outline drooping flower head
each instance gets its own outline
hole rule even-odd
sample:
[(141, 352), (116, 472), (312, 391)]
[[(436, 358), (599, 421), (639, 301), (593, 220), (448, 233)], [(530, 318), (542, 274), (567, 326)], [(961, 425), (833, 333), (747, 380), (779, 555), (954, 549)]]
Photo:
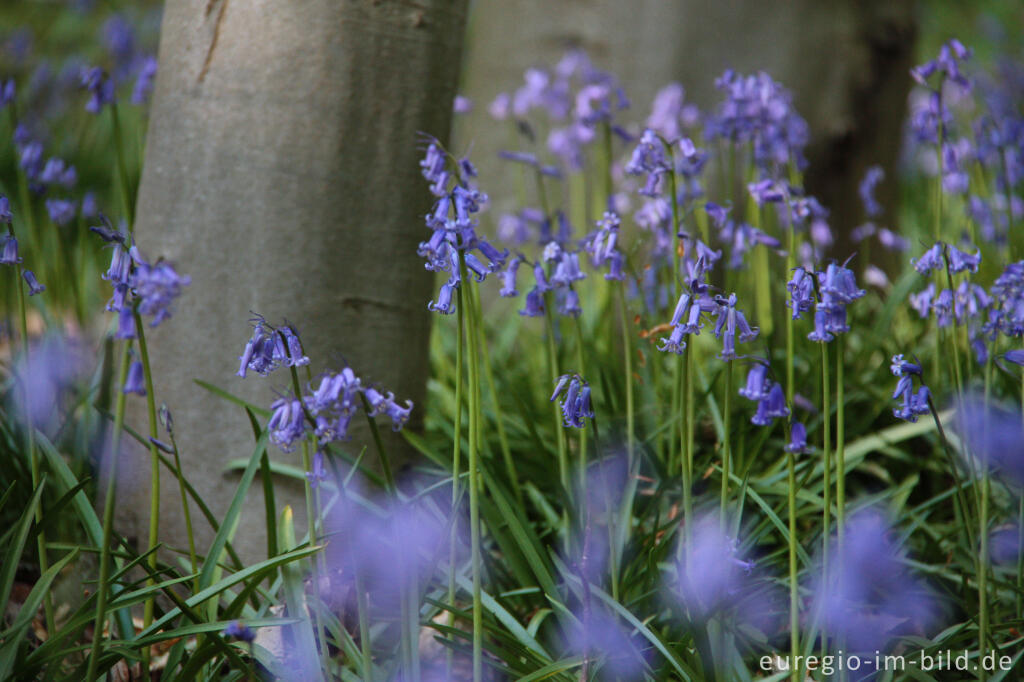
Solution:
[(894, 409), (894, 416), (907, 421), (916, 422), (918, 417), (928, 413), (930, 409), (929, 405), (930, 393), (928, 388), (922, 382), (915, 393), (914, 386), (914, 376), (920, 380), (921, 368), (919, 364), (906, 361), (903, 354), (893, 356), (890, 368), (894, 376), (898, 377), (898, 382), (891, 399), (900, 399), (902, 402), (900, 406)]
[(554, 401), (564, 394), (562, 401), (562, 409), (565, 427), (582, 428), (586, 425), (583, 419), (595, 417), (590, 400), (591, 390), (589, 384), (577, 374), (566, 374), (559, 378), (550, 400)]
[(758, 336), (758, 329), (749, 325), (742, 311), (737, 308), (737, 297), (734, 292), (727, 298), (718, 295), (715, 299), (717, 306), (715, 311), (716, 321), (714, 331), (715, 337), (723, 341), (723, 348), (718, 357), (723, 360), (732, 360), (738, 357), (735, 350), (735, 345), (737, 338), (742, 343), (750, 342)]

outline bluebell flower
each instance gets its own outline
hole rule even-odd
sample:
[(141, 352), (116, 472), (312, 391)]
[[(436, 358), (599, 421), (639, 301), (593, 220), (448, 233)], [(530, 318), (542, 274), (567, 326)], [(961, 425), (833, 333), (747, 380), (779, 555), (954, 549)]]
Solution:
[(813, 275), (809, 273), (801, 266), (793, 269), (793, 276), (787, 284), (787, 289), (791, 294), (786, 303), (792, 310), (792, 320), (800, 319), (802, 313), (810, 310), (813, 303), (814, 284)]
[(23, 262), (19, 255), (17, 239), (11, 234), (6, 234), (3, 239), (2, 248), (0, 248), (0, 265), (13, 265)]
[(85, 107), (88, 112), (94, 114), (99, 114), (103, 106), (115, 102), (114, 81), (106, 75), (100, 67), (84, 68), (81, 73), (81, 85), (89, 91), (90, 98)]
[(813, 581), (814, 611), (819, 614), (827, 631), (837, 637), (842, 637), (849, 651), (876, 651), (884, 649), (890, 639), (919, 633), (933, 624), (937, 613), (935, 597), (923, 581), (915, 579), (909, 572), (884, 516), (876, 510), (866, 509), (853, 514), (846, 522), (844, 544), (831, 547), (830, 575), (819, 574)]
[(428, 304), (428, 310), (438, 312), (442, 314), (451, 314), (455, 311), (455, 307), (452, 298), (454, 290), (458, 285), (458, 279), (452, 277), (440, 289), (437, 302), (431, 301)]
[(16, 92), (15, 82), (13, 78), (10, 78), (0, 84), (0, 109), (4, 108), (15, 100)]
[(314, 454), (312, 459), (310, 471), (304, 472), (311, 488), (316, 489), (321, 482), (327, 480), (328, 475), (324, 465), (324, 457), (322, 452), (318, 449)]
[(937, 327), (944, 328), (953, 324), (953, 292), (947, 289), (941, 290), (932, 303), (932, 311), (935, 315)]
[(390, 392), (383, 394), (370, 386), (362, 390), (371, 408), (369, 416), (374, 417), (380, 414), (386, 414), (392, 421), (393, 431), (399, 431), (409, 418), (413, 405), (411, 401), (407, 400), (405, 408), (399, 405), (394, 401), (394, 394)]
[(501, 274), (502, 286), (499, 293), (501, 297), (513, 297), (518, 295), (518, 291), (516, 287), (516, 280), (518, 268), (523, 261), (521, 256), (517, 255), (508, 261), (506, 268)]
[(279, 446), (282, 451), (291, 453), (295, 442), (303, 437), (305, 433), (304, 413), (301, 401), (291, 396), (278, 398), (271, 405), (272, 414), (267, 426), (270, 433), (270, 440)]
[(0, 224), (11, 224), (13, 217), (10, 207), (9, 199), (6, 196), (0, 195)]
[(34, 273), (30, 270), (25, 269), (22, 273), (24, 279), (29, 288), (28, 295), (33, 296), (41, 293), (45, 291), (46, 287), (39, 283)]
[(993, 299), (993, 304), (989, 312), (989, 320), (985, 327), (987, 333), (999, 332), (1011, 338), (1021, 336), (1024, 332), (1024, 261), (1019, 261), (1008, 265), (996, 280), (990, 289), (990, 293)]
[(1016, 349), (1005, 352), (1002, 357), (1007, 361), (1019, 366), (1024, 366), (1024, 350)]
[(191, 281), (190, 276), (180, 276), (171, 264), (165, 261), (160, 261), (152, 265), (145, 262), (138, 263), (131, 276), (130, 285), (140, 300), (139, 309), (140, 314), (153, 316), (150, 326), (155, 327), (165, 320), (171, 317), (171, 304), (180, 295), (182, 287), (189, 285)]
[(818, 274), (819, 286), (823, 296), (828, 295), (832, 300), (832, 304), (839, 304), (846, 305), (866, 294), (865, 290), (857, 288), (854, 273), (849, 269), (831, 262), (827, 267), (826, 272)]
[(756, 361), (751, 366), (748, 372), (745, 386), (738, 391), (740, 395), (752, 401), (758, 402), (768, 397), (771, 383), (767, 378), (768, 366), (764, 362)]
[(724, 534), (719, 520), (716, 516), (708, 515), (695, 521), (681, 552), (681, 559), (677, 565), (678, 583), (678, 596), (695, 617), (706, 618), (716, 612), (741, 601), (750, 595), (753, 585), (752, 574), (756, 564), (744, 556), (736, 539)]
[(789, 410), (786, 405), (784, 392), (780, 384), (773, 383), (766, 396), (759, 401), (755, 415), (751, 419), (752, 423), (759, 426), (766, 426), (772, 423), (773, 419), (789, 417)]
[(133, 87), (131, 98), (132, 104), (141, 105), (145, 103), (153, 89), (155, 77), (158, 69), (158, 63), (156, 57), (148, 56), (144, 58), (136, 77), (136, 81)]
[(884, 170), (879, 165), (874, 165), (867, 170), (864, 177), (861, 181), (858, 188), (861, 200), (864, 206), (865, 212), (868, 217), (876, 217), (882, 213), (882, 207), (875, 198), (875, 189), (880, 182), (884, 179)]
[(629, 161), (624, 168), (624, 172), (629, 175), (647, 174), (647, 183), (640, 193), (645, 196), (652, 197), (660, 196), (662, 190), (660, 179), (662, 175), (672, 170), (662, 141), (652, 129), (646, 129), (643, 134)]
[(922, 275), (928, 275), (932, 270), (945, 269), (945, 262), (943, 256), (943, 242), (937, 242), (916, 261), (911, 258), (911, 262), (917, 272)]
[(651, 112), (646, 122), (647, 128), (654, 130), (663, 138), (671, 142), (681, 138), (683, 127), (691, 127), (697, 124), (699, 120), (699, 111), (695, 105), (685, 103), (685, 90), (681, 84), (673, 82), (659, 90), (652, 103)]
[(126, 394), (133, 393), (142, 396), (146, 396), (143, 367), (141, 362), (137, 361), (133, 361), (129, 368), (128, 374), (122, 391)]
[(69, 189), (73, 187), (77, 182), (77, 173), (75, 167), (68, 164), (61, 159), (55, 157), (47, 160), (40, 173), (38, 178), (39, 182), (46, 184), (58, 184)]
[(136, 328), (135, 324), (134, 313), (131, 306), (126, 305), (121, 307), (118, 313), (118, 329), (114, 338), (123, 339), (132, 339), (136, 338)]
[(582, 312), (577, 292), (570, 287), (565, 289), (560, 296), (560, 303), (558, 311), (561, 315), (572, 317), (578, 317)]
[(900, 407), (894, 409), (894, 416), (907, 421), (916, 422), (918, 416), (926, 414), (930, 411), (929, 402), (930, 392), (923, 382), (915, 393), (914, 388), (914, 376), (920, 379), (921, 369), (919, 364), (907, 362), (902, 354), (893, 356), (890, 368), (892, 372), (899, 380), (892, 396), (893, 399), (902, 399)]
[(1024, 441), (1024, 433), (1019, 406), (1002, 405), (990, 399), (986, 400), (985, 396), (979, 392), (966, 393), (955, 405), (954, 429), (964, 444), (963, 453), (974, 457), (984, 465), (1019, 484), (1024, 483), (1024, 452), (1021, 445)]
[(590, 389), (589, 384), (576, 374), (560, 376), (557, 381), (555, 390), (549, 401), (555, 401), (564, 391), (565, 395), (562, 401), (563, 420), (566, 427), (583, 428), (585, 424), (584, 419), (595, 417), (590, 402)]
[(75, 201), (60, 199), (47, 199), (45, 203), (51, 221), (58, 226), (62, 226), (68, 224), (75, 218), (77, 207)]
[(545, 311), (543, 293), (539, 287), (534, 287), (526, 296), (524, 309), (520, 310), (519, 312), (520, 316), (535, 317), (545, 316)]
[(972, 57), (972, 51), (964, 46), (961, 42), (956, 39), (952, 39), (941, 46), (938, 56), (934, 59), (911, 69), (910, 73), (913, 79), (921, 85), (927, 85), (932, 76), (936, 73), (940, 74), (941, 79), (949, 79), (965, 89), (970, 89), (972, 83), (961, 73), (959, 63), (968, 60)]
[(714, 333), (717, 338), (723, 341), (723, 348), (718, 357), (723, 360), (731, 360), (738, 357), (735, 352), (735, 343), (738, 332), (738, 340), (743, 343), (751, 341), (757, 337), (759, 329), (750, 327), (743, 313), (736, 308), (737, 298), (735, 292), (727, 298), (716, 296), (717, 307), (715, 311), (716, 319)]
[(291, 326), (287, 325), (277, 328), (271, 325), (261, 316), (257, 316), (250, 320), (253, 326), (253, 335), (247, 343), (243, 355), (239, 357), (240, 363), (237, 375), (244, 379), (248, 370), (255, 371), (264, 376), (283, 364), (292, 367), (309, 365), (309, 359), (303, 352), (302, 345), (297, 333)]
[(975, 255), (968, 254), (951, 245), (946, 246), (949, 263), (950, 273), (955, 274), (964, 271), (969, 271), (977, 274), (981, 257), (980, 248)]
[(805, 452), (807, 447), (806, 432), (806, 428), (803, 423), (794, 421), (791, 425), (791, 433), (790, 442), (786, 445), (785, 450), (795, 454)]
[(908, 298), (911, 307), (918, 312), (919, 316), (923, 319), (929, 316), (935, 295), (935, 287), (934, 283), (930, 283), (925, 289), (919, 292), (910, 294)]
[(232, 620), (222, 632), (222, 636), (234, 638), (247, 643), (252, 643), (256, 637), (255, 633), (247, 626), (241, 623), (237, 620)]
[(907, 239), (887, 228), (880, 228), (878, 231), (878, 240), (887, 250), (904, 252), (910, 249), (910, 243)]

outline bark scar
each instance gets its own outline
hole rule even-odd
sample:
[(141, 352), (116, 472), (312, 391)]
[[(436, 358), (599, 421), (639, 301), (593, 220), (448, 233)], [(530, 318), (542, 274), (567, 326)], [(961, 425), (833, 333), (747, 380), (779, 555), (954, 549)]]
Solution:
[[(198, 77), (198, 84), (203, 82), (210, 68), (214, 52), (218, 42), (222, 22), (229, 0), (220, 0), (219, 7), (215, 21), (212, 39), (208, 48), (203, 65)], [(219, 0), (208, 0), (205, 10), (205, 17), (208, 18), (217, 4)]]

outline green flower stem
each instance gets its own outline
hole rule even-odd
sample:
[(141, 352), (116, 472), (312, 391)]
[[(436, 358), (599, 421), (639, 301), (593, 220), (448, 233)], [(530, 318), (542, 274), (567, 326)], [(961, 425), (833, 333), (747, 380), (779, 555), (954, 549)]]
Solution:
[(633, 378), (632, 359), (632, 348), (625, 289), (625, 279), (617, 289), (619, 296), (620, 320), (623, 343), (624, 371), (625, 377), (627, 433), (626, 433), (628, 468), (631, 472), (635, 454), (635, 428)]
[(200, 582), (198, 556), (196, 550), (190, 510), (187, 499), (187, 492), (178, 448), (172, 431), (168, 430), (175, 464), (175, 472), (182, 500), (182, 506), (189, 548), (190, 566), (195, 577), (193, 585), (194, 592), (198, 593), (200, 589)]
[[(554, 322), (551, 307), (553, 302), (550, 292), (544, 292), (544, 303), (547, 345), (547, 358), (552, 387), (558, 382), (559, 370), (554, 337)], [(555, 425), (558, 453), (558, 461), (560, 482), (564, 490), (570, 490), (569, 481), (567, 448), (566, 437), (563, 430), (561, 417), (557, 402), (552, 402), (551, 407)]]
[(364, 395), (360, 394), (366, 417), (378, 454), (380, 460), (386, 489), (389, 494), (395, 494), (396, 490), (395, 481), (391, 467), (375, 418), (370, 416), (371, 408)]
[[(791, 660), (796, 662), (800, 652), (799, 641), (799, 596), (797, 550), (796, 505), (796, 497), (797, 485), (795, 471), (795, 452), (787, 451), (788, 525), (789, 535), (788, 542), (790, 629), (790, 644)], [(792, 682), (799, 682), (798, 670), (794, 669), (791, 676)]]
[[(477, 406), (479, 402), (479, 370), (477, 342), (478, 338), (473, 315), (469, 315), (467, 331), (469, 359), (469, 413), (468, 484), (469, 488), (472, 582), (472, 652), (473, 682), (479, 682), (482, 678), (482, 609), (481, 586), (481, 545), (479, 511), (479, 469), (478, 434), (479, 424)], [(459, 262), (461, 282), (470, 282), (466, 270), (464, 253), (460, 251)], [(546, 310), (550, 320), (550, 308), (546, 305)], [(553, 349), (553, 336), (549, 342)]]
[[(159, 530), (160, 494), (160, 463), (159, 450), (151, 440), (149, 446), (151, 462), (151, 473), (150, 516), (148, 533), (147, 548), (151, 552), (148, 558), (150, 569), (150, 576), (147, 580), (147, 587), (155, 584), (154, 576), (157, 571), (157, 552), (151, 551), (157, 546)], [(157, 418), (151, 367), (142, 319), (136, 306), (133, 312), (146, 390), (147, 413), (150, 438), (157, 438), (158, 434)], [(146, 601), (144, 607), (144, 629), (152, 623), (156, 597), (150, 596)], [(143, 649), (143, 669), (147, 670), (151, 651), (149, 647)]]
[(470, 314), (474, 315), (475, 326), (480, 337), (478, 344), (482, 357), (484, 373), (490, 399), (492, 403), (495, 415), (494, 419), (500, 447), (507, 475), (515, 497), (520, 506), (524, 505), (524, 500), (517, 471), (512, 456), (504, 424), (503, 412), (500, 405), (492, 368), (488, 346), (484, 341), (485, 333), (480, 298), (470, 287), (466, 292), (471, 302)]
[[(106, 617), (106, 611), (109, 589), (112, 532), (115, 503), (116, 482), (121, 440), (124, 428), (125, 404), (126, 394), (119, 388), (116, 395), (112, 440), (107, 469), (107, 483), (104, 501), (103, 524), (103, 538), (100, 554), (99, 579), (97, 586), (97, 601), (93, 640), (87, 668), (86, 681), (91, 682), (96, 679), (103, 638), (102, 634)], [(123, 346), (118, 374), (117, 387), (123, 387), (129, 368), (131, 341), (127, 341)]]
[[(588, 463), (586, 429), (579, 429), (579, 463), (582, 488), (581, 500), (586, 500), (586, 476)], [(582, 329), (579, 317), (574, 317), (574, 326), (577, 338), (576, 349), (576, 358), (578, 369), (577, 371), (580, 376), (586, 376), (585, 371), (583, 350), (584, 338)]]
[[(455, 628), (456, 573), (458, 534), (458, 515), (457, 510), (460, 498), (459, 481), (461, 465), (462, 416), (463, 394), (464, 334), (465, 324), (463, 307), (464, 303), (463, 289), (460, 285), (456, 290), (456, 312), (457, 318), (455, 398), (454, 433), (452, 468), (452, 488), (450, 544), (448, 571), (448, 603), (450, 607), (447, 620), (448, 627)], [(454, 651), (448, 647), (446, 654), (446, 670), (451, 678), (454, 658)]]
[(731, 462), (731, 454), (729, 448), (730, 440), (733, 372), (733, 360), (726, 360), (725, 388), (723, 404), (723, 427), (722, 450), (722, 476), (720, 501), (721, 527), (724, 533), (726, 527), (727, 519), (727, 501)]
[[(831, 499), (832, 479), (831, 434), (831, 393), (829, 377), (828, 347), (825, 342), (820, 342), (822, 376), (823, 434), (823, 502), (822, 561), (823, 573), (826, 581), (830, 580), (829, 565), (831, 526)], [(821, 638), (825, 639), (824, 632)]]
[(837, 334), (836, 383), (836, 495), (837, 517), (837, 549), (841, 557), (844, 543), (845, 501), (845, 426), (844, 414), (845, 410), (844, 399), (844, 355), (845, 349), (844, 336)]
[[(691, 535), (691, 529), (693, 524), (692, 501), (693, 475), (692, 460), (688, 453), (687, 442), (688, 426), (685, 416), (687, 405), (683, 411), (684, 415), (679, 420), (679, 439), (681, 451), (680, 456), (680, 465), (682, 476), (684, 521), (684, 540), (688, 542)], [(686, 357), (677, 359), (676, 365), (683, 367), (683, 392), (690, 394), (690, 386), (692, 382), (692, 363), (690, 359), (693, 352), (693, 347), (691, 343), (684, 351)]]

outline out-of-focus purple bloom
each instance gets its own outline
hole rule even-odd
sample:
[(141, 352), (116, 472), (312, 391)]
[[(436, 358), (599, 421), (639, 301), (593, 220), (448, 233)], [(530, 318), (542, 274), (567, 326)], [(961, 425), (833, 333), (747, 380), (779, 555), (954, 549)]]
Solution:
[(13, 217), (10, 207), (9, 199), (5, 196), (0, 195), (0, 224), (11, 224)]
[(911, 307), (918, 312), (919, 316), (923, 319), (929, 317), (935, 294), (935, 287), (934, 283), (930, 283), (925, 289), (919, 292), (910, 294), (908, 298)]
[(158, 261), (155, 265), (144, 262), (138, 263), (131, 276), (130, 285), (140, 300), (139, 310), (140, 314), (153, 316), (150, 326), (155, 327), (165, 320), (171, 317), (171, 305), (181, 292), (181, 288), (190, 284), (192, 279), (188, 276), (180, 276), (171, 264), (165, 261)]
[(565, 427), (584, 428), (585, 424), (584, 418), (594, 418), (590, 398), (591, 390), (589, 384), (576, 374), (560, 376), (556, 388), (550, 399), (553, 403), (564, 391), (564, 395), (561, 405)]
[(10, 78), (0, 84), (0, 109), (2, 109), (11, 103), (15, 100), (16, 92), (15, 82), (13, 78)]
[(989, 314), (989, 320), (985, 327), (987, 333), (1000, 332), (1009, 337), (1018, 337), (1024, 334), (1024, 261), (1018, 261), (1007, 266), (989, 290), (994, 302)]
[(252, 629), (236, 620), (232, 620), (222, 632), (222, 636), (233, 638), (247, 643), (251, 643), (255, 640), (256, 636)]
[(59, 199), (47, 199), (45, 203), (51, 221), (58, 226), (64, 226), (71, 222), (75, 217), (77, 209), (76, 202), (71, 200)]
[(748, 184), (748, 191), (759, 207), (760, 206), (767, 203), (776, 203), (781, 202), (785, 199), (785, 194), (780, 185), (771, 179), (766, 179)]
[(742, 601), (750, 593), (753, 581), (751, 575), (755, 565), (743, 556), (735, 539), (727, 536), (722, 532), (719, 519), (713, 516), (707, 516), (694, 522), (689, 535), (689, 541), (682, 549), (682, 558), (677, 566), (678, 580), (678, 596), (690, 612), (701, 618), (705, 618)]
[(95, 193), (91, 191), (85, 194), (82, 200), (81, 208), (80, 212), (83, 217), (90, 218), (97, 216), (99, 211)]
[(508, 261), (506, 268), (501, 274), (502, 287), (499, 293), (501, 297), (512, 297), (517, 296), (519, 292), (516, 287), (516, 279), (518, 269), (524, 258), (517, 255)]
[(39, 283), (34, 273), (30, 270), (23, 270), (22, 274), (25, 281), (29, 288), (28, 295), (32, 296), (43, 293), (47, 287)]
[(865, 283), (871, 286), (883, 289), (887, 288), (890, 283), (888, 277), (885, 272), (876, 266), (872, 265), (868, 265), (865, 269), (863, 275)]
[(544, 316), (545, 312), (543, 292), (539, 287), (534, 287), (526, 296), (524, 309), (520, 310), (519, 313), (521, 316), (532, 317), (537, 317)]
[(869, 168), (866, 172), (864, 177), (859, 185), (859, 191), (860, 197), (864, 206), (866, 215), (870, 218), (876, 217), (881, 214), (883, 210), (881, 205), (877, 201), (875, 197), (875, 190), (878, 185), (884, 178), (884, 171), (880, 166), (876, 165)]
[(1014, 409), (998, 404), (992, 400), (986, 401), (982, 393), (968, 393), (955, 403), (954, 429), (964, 445), (963, 452), (1008, 477), (1018, 484), (1024, 483), (1024, 427), (1019, 409)]
[(1017, 564), (1021, 551), (1021, 536), (1020, 529), (1012, 524), (994, 529), (989, 536), (989, 559), (994, 564)]
[(131, 98), (131, 103), (137, 105), (144, 104), (148, 99), (153, 89), (154, 82), (158, 68), (158, 62), (155, 57), (149, 56), (144, 59), (136, 77), (136, 81), (133, 87)]
[(672, 170), (662, 141), (652, 129), (646, 129), (640, 139), (629, 161), (624, 168), (624, 172), (629, 175), (647, 174), (647, 184), (639, 191), (642, 195), (654, 198), (660, 195), (662, 188), (660, 180), (662, 175)]
[(602, 679), (641, 679), (647, 666), (639, 648), (641, 642), (630, 636), (631, 628), (619, 623), (615, 617), (603, 609), (594, 609), (584, 614), (578, 614), (568, 634), (567, 647), (570, 654), (586, 658), (600, 667)]
[(499, 93), (488, 106), (488, 113), (496, 120), (506, 120), (509, 116), (511, 112), (512, 102), (511, 96), (507, 93)]
[(728, 218), (728, 215), (731, 210), (731, 206), (725, 207), (709, 201), (704, 206), (705, 210), (716, 226), (720, 229), (724, 227)]
[(871, 508), (856, 513), (847, 520), (844, 544), (831, 548), (831, 575), (818, 575), (814, 582), (815, 608), (828, 632), (844, 638), (848, 651), (874, 651), (884, 649), (892, 638), (916, 633), (933, 625), (937, 610), (934, 596), (923, 583), (912, 577), (906, 569), (899, 548), (890, 537), (889, 524), (881, 513)]
[(115, 101), (115, 88), (113, 80), (106, 75), (100, 67), (83, 68), (81, 75), (81, 85), (89, 91), (90, 98), (85, 107), (88, 113), (99, 114), (104, 105), (111, 104)]
[(39, 182), (46, 184), (58, 184), (71, 189), (77, 182), (77, 173), (75, 167), (68, 164), (63, 160), (55, 157), (47, 160), (40, 173), (38, 178)]
[(9, 413), (27, 420), (37, 428), (49, 433), (61, 420), (60, 408), (64, 401), (64, 397), (80, 376), (85, 367), (85, 355), (72, 339), (51, 335), (33, 342), (27, 355), (23, 353), (14, 358), (12, 373), (18, 390), (11, 392)]
[(143, 367), (141, 361), (134, 361), (130, 366), (123, 390), (124, 394), (136, 394), (142, 396), (146, 396)]
[(695, 105), (685, 105), (685, 91), (682, 85), (678, 83), (671, 83), (657, 92), (652, 104), (651, 113), (646, 122), (647, 127), (655, 131), (665, 139), (671, 142), (681, 138), (683, 127), (690, 127), (698, 123), (699, 113)]
[(972, 87), (970, 82), (962, 73), (959, 66), (960, 62), (969, 60), (973, 53), (956, 39), (953, 39), (941, 46), (938, 56), (934, 59), (912, 68), (910, 72), (913, 79), (920, 84), (927, 86), (933, 74), (940, 73), (940, 82), (947, 79), (968, 90)]
[(1005, 352), (1002, 357), (1007, 361), (1020, 366), (1024, 366), (1024, 350), (1016, 349)]
[(755, 162), (763, 169), (772, 165), (783, 166), (792, 161), (798, 168), (807, 165), (802, 152), (809, 139), (808, 125), (793, 108), (790, 93), (764, 73), (744, 77), (728, 69), (715, 83), (716, 88), (725, 93), (725, 99), (706, 123), (707, 139), (725, 138), (737, 144), (752, 142)]
[(453, 113), (458, 114), (466, 114), (471, 112), (473, 108), (473, 104), (471, 99), (462, 95), (456, 95), (453, 101)]
[(909, 250), (910, 244), (908, 240), (892, 231), (886, 228), (880, 228), (878, 232), (878, 240), (884, 247), (890, 250), (903, 252)]
[(6, 234), (3, 239), (2, 248), (0, 251), (0, 265), (12, 265), (23, 262), (19, 255), (17, 239), (11, 234)]

